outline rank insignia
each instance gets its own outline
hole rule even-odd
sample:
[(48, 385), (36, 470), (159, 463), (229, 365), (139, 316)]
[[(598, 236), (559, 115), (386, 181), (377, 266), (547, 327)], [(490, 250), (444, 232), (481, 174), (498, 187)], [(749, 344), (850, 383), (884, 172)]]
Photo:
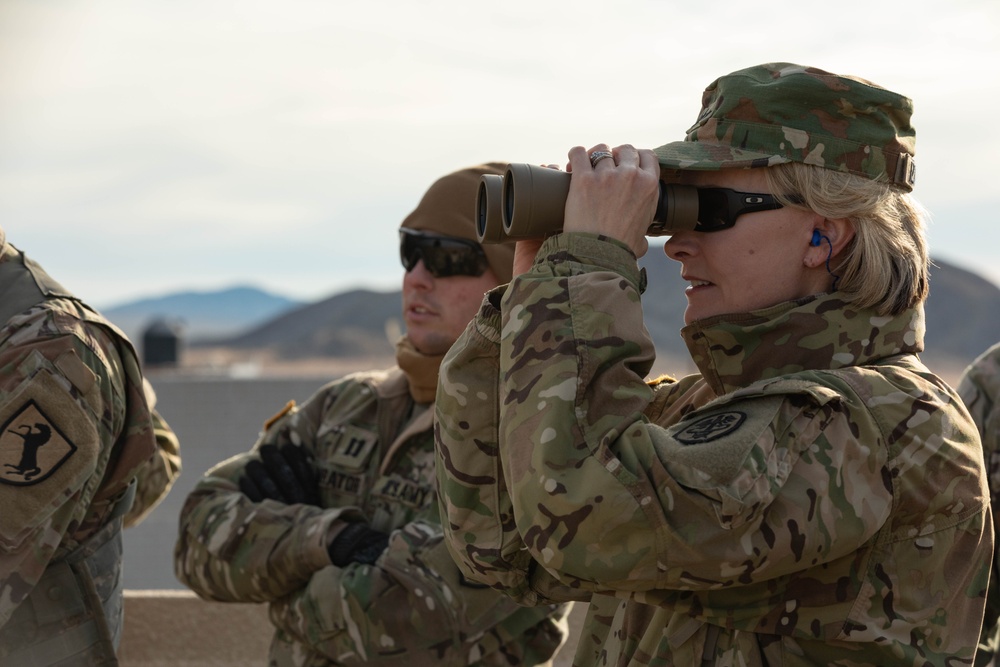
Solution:
[(375, 450), (378, 439), (376, 433), (355, 426), (346, 426), (343, 431), (332, 454), (329, 458), (330, 463), (345, 470), (354, 472), (362, 470)]

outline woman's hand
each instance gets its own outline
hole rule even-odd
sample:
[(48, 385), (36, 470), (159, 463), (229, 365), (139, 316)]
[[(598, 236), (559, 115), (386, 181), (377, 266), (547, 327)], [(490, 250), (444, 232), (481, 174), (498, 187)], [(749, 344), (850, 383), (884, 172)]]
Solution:
[[(568, 170), (573, 173), (566, 205), (563, 231), (568, 232), (588, 232), (611, 237), (628, 245), (638, 258), (643, 256), (649, 247), (645, 234), (653, 219), (659, 194), (659, 163), (654, 153), (647, 149), (639, 150), (628, 144), (611, 149), (605, 144), (599, 144), (588, 150), (580, 146), (570, 149)], [(610, 151), (613, 157), (601, 159), (592, 166), (590, 155), (596, 151)]]

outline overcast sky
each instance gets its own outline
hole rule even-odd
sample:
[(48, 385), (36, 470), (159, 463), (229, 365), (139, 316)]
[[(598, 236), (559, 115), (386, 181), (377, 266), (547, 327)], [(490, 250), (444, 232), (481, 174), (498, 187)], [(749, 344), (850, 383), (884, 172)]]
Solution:
[(652, 147), (680, 138), (697, 116), (702, 89), (720, 74), (763, 62), (788, 61), (861, 76), (914, 99), (918, 174), (916, 196), (932, 212), (931, 253), (1000, 282), (1000, 193), (995, 183), (1000, 137), (1000, 4), (994, 0), (811, 3), (796, 1), (690, 3), (618, 0), (556, 2), (225, 0), (0, 0), (0, 222), (10, 241), (38, 259), (59, 281), (100, 308), (183, 289), (207, 290), (249, 284), (296, 298), (317, 299), (352, 287), (397, 288), (402, 274), (396, 250), (396, 228), (434, 178), (457, 168), (485, 161), (563, 162), (570, 146), (610, 142)]

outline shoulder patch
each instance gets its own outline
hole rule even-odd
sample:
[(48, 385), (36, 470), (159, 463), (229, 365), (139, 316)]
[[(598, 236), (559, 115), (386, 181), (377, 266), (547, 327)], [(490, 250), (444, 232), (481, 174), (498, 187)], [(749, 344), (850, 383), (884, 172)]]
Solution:
[(296, 404), (295, 400), (289, 400), (286, 404), (280, 411), (268, 419), (264, 424), (264, 431), (268, 430), (278, 421), (283, 417), (291, 412), (296, 408)]
[(104, 424), (85, 399), (70, 392), (68, 382), (52, 373), (52, 367), (35, 350), (29, 356), (39, 356), (37, 369), (11, 392), (0, 396), (0, 506), (0, 550), (20, 548), (21, 543), (62, 508), (64, 518), (76, 509), (71, 506), (74, 497), (94, 475), (102, 476), (111, 445), (108, 437), (108, 450), (104, 449)]
[(18, 486), (28, 486), (40, 483), (49, 477), (77, 452), (77, 447), (54, 423), (34, 400), (30, 399), (0, 427), (0, 483)]
[(677, 378), (668, 374), (662, 374), (654, 378), (649, 378), (645, 381), (647, 385), (651, 387), (655, 387), (661, 384), (672, 384), (677, 382)]
[(684, 444), (689, 445), (701, 444), (714, 441), (733, 433), (739, 429), (747, 419), (746, 412), (733, 410), (714, 414), (697, 420), (676, 434), (675, 439)]

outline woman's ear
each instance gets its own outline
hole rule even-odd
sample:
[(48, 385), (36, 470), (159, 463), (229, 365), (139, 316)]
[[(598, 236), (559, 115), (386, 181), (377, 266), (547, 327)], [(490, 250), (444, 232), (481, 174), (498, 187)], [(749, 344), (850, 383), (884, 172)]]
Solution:
[(850, 243), (854, 239), (855, 232), (853, 224), (847, 218), (833, 219), (821, 218), (817, 217), (812, 230), (808, 248), (804, 261), (805, 265), (814, 268), (824, 265), (828, 259), (837, 257)]

